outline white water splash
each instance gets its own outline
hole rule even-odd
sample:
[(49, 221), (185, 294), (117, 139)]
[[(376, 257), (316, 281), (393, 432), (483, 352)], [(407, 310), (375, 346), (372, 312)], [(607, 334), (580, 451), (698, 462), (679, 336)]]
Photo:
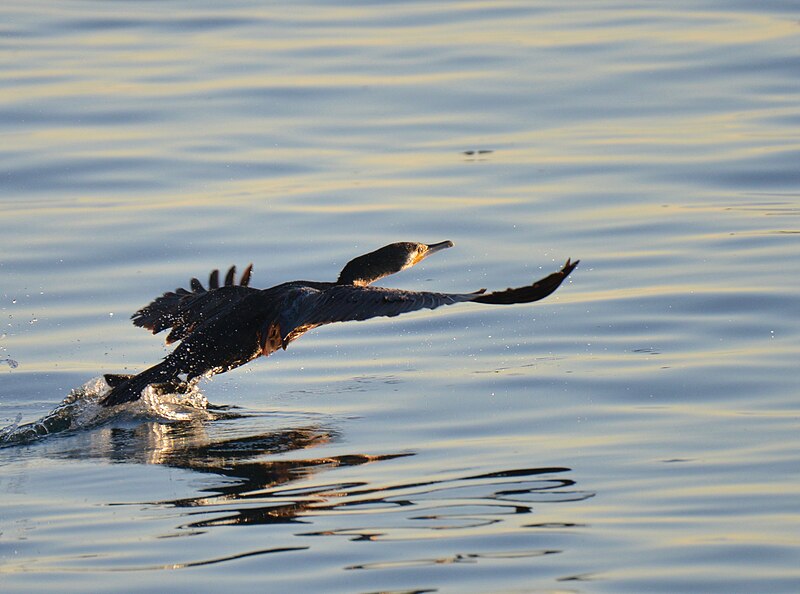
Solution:
[(149, 385), (143, 392), (141, 398), (137, 401), (114, 407), (103, 407), (100, 403), (110, 389), (104, 378), (100, 377), (89, 381), (79, 388), (75, 389), (52, 411), (38, 420), (20, 425), (21, 416), (12, 424), (0, 430), (0, 447), (15, 444), (28, 443), (49, 435), (91, 428), (115, 420), (141, 420), (163, 422), (171, 422), (212, 419), (215, 415), (207, 410), (208, 402), (195, 385), (183, 394), (160, 394)]

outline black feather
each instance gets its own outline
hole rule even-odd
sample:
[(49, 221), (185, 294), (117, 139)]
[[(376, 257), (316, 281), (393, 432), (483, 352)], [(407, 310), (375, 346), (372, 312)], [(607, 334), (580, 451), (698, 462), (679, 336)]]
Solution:
[(249, 286), (250, 281), (253, 268), (253, 264), (251, 262), (245, 269), (241, 277), (239, 285), (245, 287)]
[(581, 261), (577, 260), (573, 263), (568, 259), (562, 270), (551, 274), (544, 278), (537, 281), (531, 285), (518, 288), (510, 288), (504, 291), (485, 294), (474, 299), (475, 302), (490, 304), (501, 304), (505, 305), (512, 304), (528, 303), (540, 300), (548, 296), (554, 292)]

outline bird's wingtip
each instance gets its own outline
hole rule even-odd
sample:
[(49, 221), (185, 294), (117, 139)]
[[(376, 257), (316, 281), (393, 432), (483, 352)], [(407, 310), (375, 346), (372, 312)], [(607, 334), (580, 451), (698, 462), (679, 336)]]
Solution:
[(580, 262), (579, 258), (573, 262), (569, 257), (562, 269), (562, 272), (565, 276), (570, 274)]

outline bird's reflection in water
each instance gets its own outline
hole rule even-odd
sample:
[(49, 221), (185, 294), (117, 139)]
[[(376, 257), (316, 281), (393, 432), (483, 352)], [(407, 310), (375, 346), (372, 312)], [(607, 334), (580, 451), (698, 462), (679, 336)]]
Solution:
[(302, 489), (285, 489), (290, 484), (310, 480), (317, 474), (337, 468), (359, 465), (412, 455), (408, 453), (375, 455), (354, 454), (296, 459), (261, 459), (262, 457), (317, 447), (327, 444), (339, 437), (335, 431), (318, 426), (306, 426), (194, 446), (171, 451), (161, 462), (170, 466), (214, 474), (234, 479), (205, 490), (205, 494), (190, 498), (156, 502), (182, 508), (213, 507), (215, 512), (231, 510), (220, 517), (195, 521), (186, 526), (192, 528), (227, 525), (269, 524), (293, 522), (299, 516), (313, 508), (324, 506), (328, 498), (344, 496), (348, 489), (359, 487), (364, 483), (343, 483), (319, 485)]
[(265, 432), (253, 433), (258, 424), (242, 418), (227, 422), (223, 420), (173, 424), (145, 423), (132, 427), (108, 427), (89, 432), (68, 450), (61, 448), (58, 455), (77, 458), (98, 457), (118, 462), (161, 465), (202, 473), (213, 481), (194, 496), (166, 500), (118, 502), (114, 505), (144, 504), (183, 510), (180, 531), (196, 532), (218, 526), (313, 524), (294, 534), (298, 537), (340, 536), (352, 540), (414, 540), (437, 537), (449, 531), (478, 535), (513, 529), (552, 533), (578, 530), (583, 526), (560, 517), (534, 522), (529, 515), (552, 503), (563, 504), (589, 499), (594, 493), (578, 489), (574, 480), (565, 476), (572, 471), (565, 467), (520, 468), (478, 473), (428, 469), (422, 474), (433, 479), (423, 480), (418, 470), (400, 468), (387, 480), (384, 472), (365, 471), (326, 481), (323, 476), (326, 472), (411, 456), (413, 452), (325, 455), (301, 455), (336, 449), (339, 433), (324, 423), (313, 421)]
[[(393, 454), (352, 454), (292, 459), (274, 457), (330, 444), (338, 440), (339, 432), (322, 424), (307, 424), (256, 434), (241, 434), (254, 428), (247, 421), (242, 428), (222, 421), (221, 425), (199, 421), (170, 424), (147, 422), (132, 426), (102, 427), (44, 446), (52, 457), (76, 459), (98, 458), (118, 463), (153, 464), (188, 470), (224, 478), (195, 497), (164, 501), (152, 501), (147, 504), (185, 508), (202, 508), (218, 513), (239, 501), (242, 505), (223, 517), (191, 523), (188, 527), (246, 524), (264, 524), (290, 522), (307, 509), (349, 488), (358, 487), (362, 483), (330, 484), (309, 489), (285, 491), (287, 485), (311, 479), (317, 474), (337, 468), (359, 465), (412, 455), (408, 452)], [(266, 500), (276, 502), (266, 506), (250, 507), (250, 502)], [(235, 422), (242, 422), (233, 415), (225, 415)]]

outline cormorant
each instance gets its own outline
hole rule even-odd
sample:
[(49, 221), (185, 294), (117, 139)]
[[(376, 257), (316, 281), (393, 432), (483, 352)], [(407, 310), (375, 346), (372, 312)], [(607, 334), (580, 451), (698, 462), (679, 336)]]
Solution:
[(489, 293), (484, 289), (471, 293), (442, 293), (409, 291), (370, 286), (375, 281), (410, 267), (432, 254), (454, 245), (451, 241), (429, 244), (409, 242), (394, 243), (354, 259), (343, 268), (336, 282), (292, 281), (262, 290), (249, 287), (252, 263), (246, 269), (236, 284), (235, 266), (230, 268), (221, 287), (218, 269), (211, 272), (208, 290), (195, 278), (191, 279), (191, 290), (180, 288), (164, 294), (132, 315), (133, 324), (157, 333), (170, 328), (166, 343), (181, 342), (162, 362), (136, 375), (105, 375), (112, 389), (100, 403), (106, 407), (137, 400), (148, 385), (156, 385), (159, 389), (183, 391), (197, 377), (224, 372), (242, 365), (262, 355), (267, 356), (292, 342), (311, 329), (330, 323), (397, 315), (425, 308), (431, 309), (462, 302), (497, 304), (528, 303), (542, 299), (554, 292), (580, 261), (568, 260), (561, 270), (527, 286)]

